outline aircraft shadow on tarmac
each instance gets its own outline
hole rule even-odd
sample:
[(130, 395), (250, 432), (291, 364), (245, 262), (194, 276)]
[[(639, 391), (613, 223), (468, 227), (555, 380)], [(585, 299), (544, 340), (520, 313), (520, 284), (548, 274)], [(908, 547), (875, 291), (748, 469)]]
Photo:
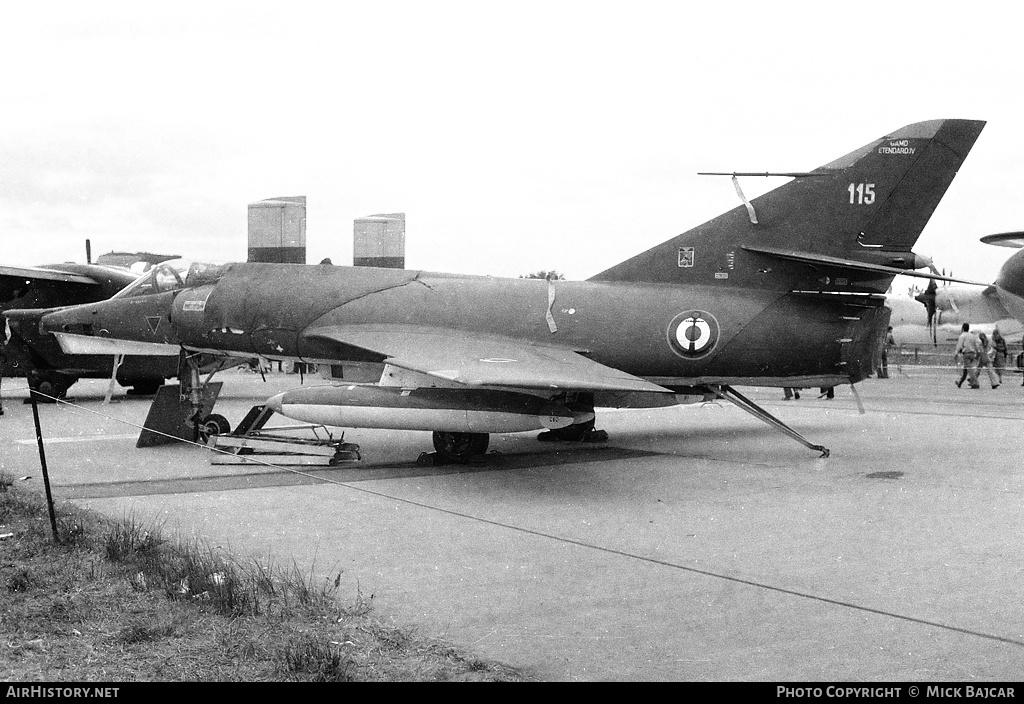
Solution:
[(329, 483), (351, 483), (367, 481), (528, 469), (624, 460), (655, 456), (662, 453), (606, 446), (585, 448), (559, 448), (548, 451), (510, 454), (492, 452), (471, 463), (422, 466), (414, 462), (380, 465), (347, 465), (327, 468), (317, 467), (285, 468), (225, 476), (212, 476), (67, 485), (60, 488), (68, 499), (82, 499), (220, 491)]
[[(471, 461), (449, 464), (422, 464), (418, 461), (345, 464), (334, 467), (276, 467), (257, 462), (239, 465), (239, 472), (230, 476), (217, 475), (74, 484), (61, 486), (61, 491), (69, 498), (81, 499), (207, 492), (332, 483), (351, 483), (380, 480), (549, 468), (554, 469), (583, 464), (626, 461), (659, 456), (698, 460), (714, 459), (717, 449), (727, 448), (729, 444), (763, 437), (760, 425), (755, 423), (738, 425), (725, 419), (717, 419), (712, 423), (693, 422), (677, 428), (672, 433), (618, 429), (614, 438), (622, 445), (563, 443), (548, 445), (539, 451), (512, 448), (508, 451), (492, 451)], [(831, 425), (819, 418), (806, 419), (808, 429), (818, 433)], [(816, 461), (813, 457), (793, 448), (799, 456)], [(789, 443), (779, 443), (781, 451), (790, 451)], [(684, 470), (688, 465), (680, 464), (679, 469)]]

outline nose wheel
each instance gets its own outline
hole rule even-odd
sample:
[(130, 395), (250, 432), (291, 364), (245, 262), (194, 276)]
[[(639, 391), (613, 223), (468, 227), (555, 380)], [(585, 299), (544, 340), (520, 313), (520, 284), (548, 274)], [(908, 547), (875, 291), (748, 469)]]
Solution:
[(231, 429), (228, 421), (224, 416), (217, 414), (211, 414), (197, 423), (197, 427), (200, 440), (204, 443), (209, 443), (211, 437), (217, 435), (222, 435), (230, 433)]

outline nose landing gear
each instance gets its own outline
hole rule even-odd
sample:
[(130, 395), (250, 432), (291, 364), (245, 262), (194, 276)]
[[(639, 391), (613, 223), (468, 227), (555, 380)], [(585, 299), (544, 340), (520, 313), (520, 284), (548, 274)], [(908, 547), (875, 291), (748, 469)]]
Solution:
[(197, 422), (197, 426), (200, 440), (205, 443), (209, 443), (212, 436), (227, 434), (231, 432), (230, 424), (224, 416), (217, 414), (212, 414)]

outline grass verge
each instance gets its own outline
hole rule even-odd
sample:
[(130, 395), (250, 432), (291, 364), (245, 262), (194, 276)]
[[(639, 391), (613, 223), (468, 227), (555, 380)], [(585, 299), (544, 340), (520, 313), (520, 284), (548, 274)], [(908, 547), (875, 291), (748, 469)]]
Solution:
[(438, 641), (418, 636), (414, 630), (385, 625), (373, 612), (371, 599), (359, 594), (352, 604), (343, 605), (336, 594), (341, 577), (319, 583), (293, 565), (239, 561), (200, 543), (165, 535), (160, 526), (144, 524), (130, 517), (117, 522), (67, 503), (57, 505), (58, 540), (55, 544), (44, 496), (15, 486), (10, 477), (0, 474), (0, 592), (4, 607), (0, 613), (0, 680), (11, 682), (62, 681), (523, 681), (528, 678), (508, 667), (473, 657)]

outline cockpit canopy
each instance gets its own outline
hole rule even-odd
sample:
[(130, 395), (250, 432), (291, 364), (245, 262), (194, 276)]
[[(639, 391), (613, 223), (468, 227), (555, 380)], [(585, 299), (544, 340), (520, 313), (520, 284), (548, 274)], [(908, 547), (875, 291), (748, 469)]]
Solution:
[(195, 287), (202, 285), (216, 283), (227, 270), (231, 264), (216, 264), (201, 262), (193, 262), (183, 259), (173, 259), (156, 264), (148, 271), (116, 294), (113, 298), (122, 298), (142, 296)]

